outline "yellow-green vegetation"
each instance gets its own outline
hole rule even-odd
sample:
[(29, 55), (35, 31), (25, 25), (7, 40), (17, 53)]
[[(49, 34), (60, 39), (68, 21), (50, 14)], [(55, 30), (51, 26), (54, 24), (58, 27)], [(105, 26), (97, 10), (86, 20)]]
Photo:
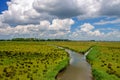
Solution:
[(92, 51), (91, 51), (89, 55), (88, 53), (87, 59), (88, 59), (90, 64), (91, 64), (93, 72), (93, 76), (97, 79), (95, 80), (120, 80), (120, 42), (98, 42), (95, 47), (93, 47)]
[(88, 49), (92, 47), (92, 48), (91, 52), (87, 55), (87, 58), (92, 67), (92, 69), (93, 75), (96, 80), (120, 80), (120, 42), (87, 42), (69, 41), (64, 41), (58, 42), (60, 41), (40, 42), (11, 42), (6, 42), (2, 41), (4, 42), (0, 42), (0, 80), (55, 80), (55, 77), (59, 71), (67, 65), (69, 60), (68, 55), (64, 50), (59, 49), (52, 45), (56, 45), (71, 49), (77, 52), (81, 53), (85, 53)]
[(64, 42), (65, 41), (61, 42), (52, 42), (52, 44), (53, 44), (67, 48), (68, 48), (77, 52), (82, 53), (84, 54), (87, 50), (93, 46), (95, 46), (93, 45), (97, 42), (89, 42), (85, 41), (87, 42), (83, 41), (85, 42), (75, 41), (70, 41), (66, 42), (68, 41)]
[(96, 80), (120, 80), (120, 42), (79, 42), (71, 41), (73, 42), (69, 41), (71, 42), (59, 42), (53, 43), (56, 45), (68, 48), (74, 50), (74, 51), (82, 53), (82, 52), (85, 53), (88, 49), (92, 47), (93, 48), (89, 54), (88, 54), (87, 58), (92, 67), (93, 75)]
[(65, 51), (57, 48), (56, 47), (47, 45), (46, 42), (0, 42), (0, 80), (55, 80), (55, 77), (58, 72), (68, 64), (68, 59), (69, 61), (68, 55)]

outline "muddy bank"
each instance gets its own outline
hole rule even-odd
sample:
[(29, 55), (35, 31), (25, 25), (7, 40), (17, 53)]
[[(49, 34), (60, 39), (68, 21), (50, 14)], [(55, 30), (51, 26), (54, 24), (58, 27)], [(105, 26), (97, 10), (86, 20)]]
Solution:
[[(90, 50), (92, 49), (88, 50), (89, 51), (85, 53), (85, 55), (81, 54), (79, 54), (76, 52), (69, 49), (65, 49), (65, 50), (69, 55), (70, 57), (70, 61), (68, 66), (59, 72), (57, 76), (56, 75), (56, 80), (93, 80), (91, 68), (90, 64), (86, 61), (86, 56), (89, 52)], [(65, 48), (60, 47), (59, 48), (63, 49)]]

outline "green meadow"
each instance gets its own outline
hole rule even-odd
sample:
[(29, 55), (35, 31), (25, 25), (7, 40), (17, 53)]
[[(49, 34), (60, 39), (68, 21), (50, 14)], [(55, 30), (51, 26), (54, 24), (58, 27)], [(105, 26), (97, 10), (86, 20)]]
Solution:
[(96, 80), (120, 80), (120, 42), (101, 42), (97, 43), (95, 47), (93, 47), (92, 51), (88, 54), (87, 58), (92, 67), (93, 75)]
[(35, 42), (0, 42), (0, 80), (55, 80), (55, 77), (57, 73), (58, 73), (60, 69), (64, 68), (68, 63), (69, 58), (68, 57), (67, 53), (64, 51), (52, 46), (48, 46), (46, 43), (40, 42), (41, 43)]
[(69, 57), (68, 53), (67, 53), (63, 50), (56, 47), (54, 46), (61, 46), (65, 48), (68, 48), (75, 51), (83, 54), (91, 48), (93, 48), (87, 56), (87, 60), (91, 65), (92, 69), (92, 73), (95, 80), (120, 80), (120, 42), (88, 42), (70, 41), (45, 41), (47, 42), (42, 41), (38, 42), (32, 41), (1, 41), (0, 44), (0, 80), (55, 80), (55, 78), (59, 71), (68, 65)]

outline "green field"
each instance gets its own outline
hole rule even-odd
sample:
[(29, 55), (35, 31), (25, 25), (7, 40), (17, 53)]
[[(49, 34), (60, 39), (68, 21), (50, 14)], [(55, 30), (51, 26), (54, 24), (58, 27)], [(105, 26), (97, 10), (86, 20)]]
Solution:
[(42, 42), (38, 43), (39, 42), (0, 42), (0, 80), (55, 80), (55, 77), (59, 70), (66, 66), (68, 63), (69, 58), (68, 57), (67, 53), (64, 51), (52, 46), (48, 46), (46, 43)]
[(98, 43), (97, 43), (95, 47), (93, 47), (92, 51), (90, 53), (87, 57), (89, 61), (89, 62), (92, 66), (93, 74), (96, 79), (97, 80), (120, 80), (120, 42), (100, 42)]
[(66, 42), (68, 41), (64, 42), (52, 42), (51, 44), (57, 45), (60, 46), (73, 50), (77, 52), (82, 53), (84, 54), (87, 50), (96, 44), (96, 42), (85, 42), (71, 41)]
[(87, 42), (69, 41), (60, 41), (40, 42), (34, 42), (30, 41), (26, 42), (22, 41), (17, 42), (13, 41), (1, 41), (0, 44), (0, 80), (55, 80), (55, 77), (59, 71), (63, 68), (68, 65), (69, 57), (67, 53), (63, 50), (59, 49), (53, 45), (55, 45), (60, 46), (71, 49), (75, 51), (83, 54), (88, 50), (91, 48), (92, 48), (91, 52), (88, 54), (87, 59), (90, 64), (91, 64), (92, 68), (93, 75), (96, 80), (120, 80), (120, 42)]
[(93, 75), (96, 80), (120, 80), (120, 42), (59, 42), (55, 44), (57, 45), (68, 48), (81, 53), (85, 53), (89, 48), (92, 48), (91, 52), (88, 54), (87, 59), (90, 64), (91, 64), (92, 68)]

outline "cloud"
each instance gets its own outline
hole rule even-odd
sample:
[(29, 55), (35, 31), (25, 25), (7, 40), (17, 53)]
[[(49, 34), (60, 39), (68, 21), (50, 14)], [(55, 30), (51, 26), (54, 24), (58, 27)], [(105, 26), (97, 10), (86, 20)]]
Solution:
[(105, 40), (106, 40), (110, 41), (108, 40), (113, 41), (120, 41), (120, 30), (116, 30), (112, 31), (108, 33), (105, 35), (104, 36)]
[(68, 34), (69, 32), (70, 34), (71, 25), (75, 23), (74, 22), (72, 19), (64, 19), (62, 20), (58, 19), (54, 19), (52, 23), (51, 23), (48, 21), (40, 21), (39, 26), (38, 24), (36, 25), (31, 24), (29, 25), (19, 25), (15, 27), (12, 27), (8, 26), (5, 28), (0, 28), (0, 35), (6, 35), (4, 36), (9, 35), (11, 35), (11, 37), (36, 37), (40, 38), (38, 37), (47, 38), (57, 38), (61, 37), (64, 38), (64, 36)]
[(55, 16), (61, 18), (69, 18), (77, 16), (81, 14), (83, 14), (83, 13), (82, 9), (78, 6), (75, 0), (70, 0), (72, 1), (68, 0), (63, 0), (65, 1), (57, 0), (48, 0), (50, 1), (46, 0), (35, 0), (33, 4), (34, 9), (40, 13), (46, 13), (52, 16)]
[(23, 25), (28, 24), (32, 24), (39, 23), (39, 20), (36, 18), (40, 16), (40, 14), (35, 11), (32, 7), (32, 5), (34, 1), (35, 0), (28, 0), (30, 1), (26, 0), (11, 0), (11, 2), (7, 2), (8, 6), (8, 10), (1, 12), (4, 13), (0, 16), (0, 20), (4, 23), (6, 23), (12, 26), (20, 25), (25, 24)]
[(77, 32), (84, 33), (87, 35), (92, 36), (99, 36), (97, 37), (102, 36), (103, 36), (104, 33), (103, 33), (98, 30), (93, 30), (96, 28), (94, 26), (89, 23), (85, 23), (79, 27), (81, 28), (77, 30), (79, 31)]
[(96, 29), (95, 26), (94, 26), (89, 23), (85, 23), (78, 28), (74, 31), (72, 33), (71, 27), (75, 22), (71, 19), (74, 17), (76, 17), (80, 19), (92, 18), (104, 16), (111, 17), (117, 17), (117, 19), (112, 21), (101, 21), (94, 24), (96, 25), (113, 24), (120, 23), (120, 0), (12, 0), (9, 2), (7, 2), (8, 6), (8, 10), (3, 11), (1, 15), (0, 13), (0, 37), (4, 35), (4, 36), (9, 37), (7, 36), (16, 37), (31, 37), (50, 38), (61, 38), (80, 39), (100, 39), (103, 37), (107, 39), (109, 37), (112, 35), (113, 36), (119, 38), (115, 35), (118, 35), (119, 34), (119, 30), (114, 30), (106, 34), (100, 30)]
[(120, 35), (119, 37), (120, 31), (120, 30), (115, 29), (111, 29), (113, 30), (106, 33), (103, 32), (98, 29), (95, 29), (95, 26), (94, 26), (89, 23), (84, 23), (84, 24), (80, 26), (80, 27), (75, 30), (77, 31), (72, 32), (70, 35), (71, 38), (77, 40), (75, 39), (80, 40), (109, 40), (107, 41), (116, 40), (116, 41), (120, 40)]
[(111, 21), (108, 21), (102, 20), (99, 22), (94, 23), (94, 25), (100, 25), (111, 24), (115, 24), (120, 23), (120, 19), (119, 18)]
[(9, 24), (3, 23), (1, 20), (0, 22), (0, 28), (5, 28), (9, 26), (10, 28)]
[(90, 25), (92, 24), (86, 23), (80, 26), (81, 27), (81, 31), (88, 32), (93, 29), (94, 29), (94, 26)]
[(75, 17), (78, 17), (80, 19), (88, 18), (92, 18), (100, 16), (120, 16), (120, 9), (119, 11), (120, 5), (120, 0), (63, 0), (65, 1), (58, 0), (27, 0), (12, 0), (9, 2), (7, 2), (8, 6), (8, 10), (1, 12), (4, 14), (0, 15), (0, 21), (3, 21), (1, 22), (6, 23), (12, 26), (22, 25), (35, 24), (39, 24), (39, 22), (45, 20), (52, 21), (54, 19), (58, 19), (56, 18), (63, 19)]
[(100, 5), (99, 7), (99, 3), (98, 0), (63, 0), (65, 1), (57, 0), (48, 0), (50, 1), (46, 0), (35, 0), (33, 5), (34, 9), (40, 13), (46, 13), (52, 16), (54, 16), (60, 18), (67, 18), (78, 17), (76, 16), (82, 17), (86, 16), (89, 17), (93, 15), (96, 15), (97, 11), (98, 12)]
[(120, 17), (120, 9), (119, 11), (120, 7), (120, 0), (100, 0), (100, 4), (101, 8), (99, 12), (100, 12), (101, 15), (110, 16), (115, 16)]

